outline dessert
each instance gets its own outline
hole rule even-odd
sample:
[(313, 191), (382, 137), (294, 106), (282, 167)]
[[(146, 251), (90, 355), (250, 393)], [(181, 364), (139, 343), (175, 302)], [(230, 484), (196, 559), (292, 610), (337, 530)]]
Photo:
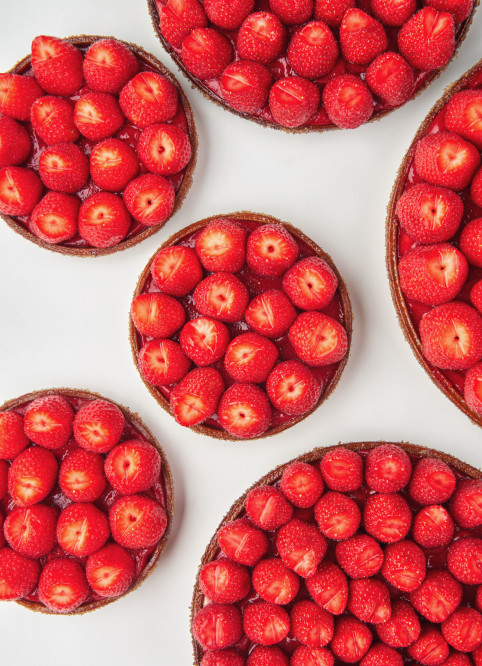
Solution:
[(403, 160), (392, 192), (387, 219), (387, 263), (392, 295), (402, 329), (417, 358), (437, 386), (478, 425), (482, 425), (482, 199), (480, 195), (480, 150), (482, 146), (482, 64), (479, 63), (448, 89), (424, 120)]
[[(482, 642), (481, 570), (482, 544), (482, 472), (442, 452), (408, 444), (363, 442), (316, 449), (276, 468), (253, 485), (230, 509), (203, 554), (191, 604), (194, 663), (198, 666), (265, 666), (329, 666), (358, 663), (362, 666), (401, 666), (405, 664), (478, 664)], [(424, 544), (424, 535), (443, 536), (445, 523), (436, 519), (436, 511), (446, 511), (452, 528), (448, 537), (435, 544)], [(427, 531), (419, 528), (428, 510), (434, 512)], [(376, 513), (369, 505), (378, 502)]]
[(39, 612), (68, 614), (92, 611), (135, 589), (152, 571), (165, 546), (170, 531), (174, 503), (172, 478), (165, 453), (137, 415), (95, 393), (70, 389), (51, 389), (28, 394), (0, 405), (0, 586), (0, 600), (11, 600)]
[(197, 136), (190, 105), (175, 78), (159, 61), (139, 47), (109, 37), (83, 36), (62, 39), (38, 35), (32, 42), (32, 53), (0, 77), (0, 215), (15, 231), (44, 248), (77, 256), (99, 256), (130, 247), (156, 232), (180, 207), (190, 187), (196, 160)]
[(349, 0), (177, 0), (147, 0), (154, 28), (161, 42), (183, 72), (208, 98), (234, 113), (264, 125), (293, 132), (321, 131), (337, 128), (354, 128), (370, 120), (378, 119), (406, 102), (428, 85), (450, 61), (469, 27), (478, 0), (424, 0), (423, 4), (410, 0), (373, 0), (369, 2)]
[(352, 323), (351, 307), (347, 290), (332, 260), (316, 244), (295, 228), (272, 217), (248, 212), (209, 217), (184, 229), (165, 242), (152, 258), (140, 276), (131, 306), (130, 338), (134, 361), (146, 386), (162, 407), (173, 414), (177, 422), (204, 434), (223, 439), (245, 439), (275, 434), (305, 418), (330, 395), (338, 382), (347, 360), (351, 341)]

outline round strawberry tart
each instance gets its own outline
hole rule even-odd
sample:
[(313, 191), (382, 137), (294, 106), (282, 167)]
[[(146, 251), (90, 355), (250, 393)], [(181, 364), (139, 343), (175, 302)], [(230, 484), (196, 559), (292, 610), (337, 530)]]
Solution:
[(479, 63), (448, 90), (426, 117), (403, 161), (392, 193), (387, 220), (387, 261), (393, 298), (402, 328), (417, 358), (433, 380), (446, 395), (475, 422), (482, 426), (482, 171), (480, 151), (482, 147), (482, 63)]
[(68, 389), (40, 390), (0, 405), (0, 600), (14, 600), (32, 610), (48, 613), (74, 614), (94, 610), (135, 589), (151, 572), (164, 548), (171, 527), (173, 508), (173, 487), (171, 473), (163, 450), (139, 418), (127, 409), (91, 392)]
[(293, 131), (319, 131), (336, 128), (354, 128), (370, 120), (379, 118), (406, 102), (427, 85), (448, 63), (467, 32), (478, 0), (327, 0), (147, 0), (154, 27), (163, 45), (186, 75), (207, 97), (238, 115), (268, 126)]
[(414, 663), (429, 666), (480, 666), (482, 662), (482, 472), (440, 452), (408, 444), (365, 442), (317, 449), (279, 467), (261, 479), (232, 506), (204, 553), (193, 595), (192, 630), (196, 666), (330, 666), (355, 663), (361, 666), (402, 666)]
[(159, 404), (174, 415), (177, 422), (204, 434), (223, 439), (248, 439), (275, 434), (303, 419), (321, 404), (335, 388), (347, 361), (351, 341), (352, 321), (351, 306), (347, 290), (331, 258), (299, 230), (270, 216), (243, 212), (208, 218), (185, 228), (168, 240), (152, 258), (139, 278), (131, 308), (130, 337), (134, 360), (144, 382)]
[(157, 231), (181, 205), (190, 187), (196, 159), (197, 137), (191, 108), (174, 76), (155, 58), (138, 47), (109, 37), (85, 36), (62, 39), (39, 35), (33, 40), (31, 54), (6, 73), (0, 74), (0, 216), (17, 232), (40, 246), (66, 254), (81, 256), (99, 256), (130, 247)]

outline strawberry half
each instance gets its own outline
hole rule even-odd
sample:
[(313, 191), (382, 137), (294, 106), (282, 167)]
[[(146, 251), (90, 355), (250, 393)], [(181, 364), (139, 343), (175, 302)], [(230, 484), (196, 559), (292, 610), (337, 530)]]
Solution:
[(330, 317), (319, 312), (310, 311), (300, 314), (289, 330), (289, 338), (298, 357), (308, 365), (314, 367), (324, 366), (339, 362), (347, 353), (348, 342), (346, 332), (343, 326)]
[(153, 445), (138, 439), (129, 439), (115, 446), (109, 453), (105, 461), (105, 474), (111, 486), (120, 494), (132, 494), (148, 490), (152, 486), (158, 481), (161, 468), (161, 458), (158, 451)]
[(348, 599), (348, 583), (347, 578), (341, 569), (334, 563), (328, 560), (324, 560), (319, 565), (315, 573), (305, 580), (306, 587), (314, 600), (320, 607), (325, 609), (334, 615), (338, 615), (344, 612)]
[(149, 497), (139, 494), (123, 496), (115, 502), (109, 511), (109, 518), (112, 536), (117, 543), (126, 548), (132, 549), (149, 548), (157, 544), (166, 531), (167, 525), (167, 518), (166, 513), (160, 504)]
[(12, 498), (18, 506), (26, 507), (41, 501), (50, 493), (57, 479), (58, 466), (54, 454), (44, 448), (37, 446), (27, 449), (17, 456), (10, 466), (8, 474), (8, 489)]
[(44, 96), (37, 99), (32, 105), (30, 118), (33, 128), (40, 138), (48, 145), (63, 143), (74, 142), (79, 138), (80, 134), (74, 123), (74, 106), (71, 100), (65, 99), (61, 97), (51, 96)]
[(246, 322), (257, 332), (269, 338), (277, 338), (286, 333), (296, 318), (297, 314), (290, 301), (282, 291), (276, 290), (267, 290), (253, 299), (246, 310), (245, 315)]
[(151, 274), (155, 284), (161, 292), (174, 296), (182, 296), (186, 295), (202, 280), (203, 274), (202, 267), (194, 250), (191, 248), (180, 246), (170, 246), (162, 249), (158, 251), (153, 260), (151, 266)]
[(86, 184), (89, 177), (89, 161), (83, 150), (75, 144), (71, 143), (62, 143), (49, 146), (41, 153), (39, 160), (39, 174), (45, 186), (52, 190), (67, 193), (74, 193), (80, 189)]
[(131, 78), (121, 91), (119, 98), (120, 107), (128, 120), (137, 127), (144, 129), (150, 125), (157, 123), (163, 123), (172, 119), (176, 114), (178, 107), (178, 95), (176, 87), (167, 77), (151, 71), (144, 71)]
[(81, 606), (87, 599), (90, 593), (84, 569), (77, 561), (69, 558), (60, 558), (48, 562), (43, 569), (39, 579), (38, 593), (40, 601), (49, 609), (58, 613), (65, 613), (70, 612)]
[(86, 566), (86, 574), (89, 585), (95, 593), (105, 598), (110, 598), (117, 597), (125, 593), (134, 580), (136, 569), (134, 561), (128, 552), (117, 544), (109, 543), (95, 553), (89, 556)]
[(257, 62), (265, 65), (276, 59), (280, 54), (283, 48), (286, 33), (283, 25), (277, 16), (268, 12), (256, 12), (250, 14), (244, 21), (238, 32), (236, 46), (241, 59)]
[(275, 121), (281, 125), (290, 128), (298, 127), (306, 123), (317, 111), (320, 105), (320, 92), (318, 87), (310, 81), (298, 76), (290, 76), (277, 80), (271, 88), (269, 96), (269, 107)]
[(189, 136), (177, 126), (169, 124), (158, 124), (147, 127), (142, 133), (136, 148), (139, 159), (150, 172), (162, 175), (176, 174), (186, 167), (192, 157), (192, 150)]
[(363, 482), (363, 460), (359, 454), (343, 447), (339, 447), (327, 453), (320, 461), (320, 470), (324, 481), (329, 489), (341, 492), (348, 492), (356, 490), (360, 487)]
[(125, 420), (122, 411), (115, 405), (107, 401), (99, 399), (90, 401), (80, 408), (75, 416), (73, 428), (74, 432), (74, 436), (78, 444), (85, 449), (99, 453), (105, 453), (111, 450), (119, 441), (122, 435), (125, 424)]
[(60, 243), (72, 238), (76, 235), (78, 228), (77, 221), (80, 208), (80, 200), (74, 196), (60, 192), (49, 191), (36, 206), (32, 212), (31, 219), (32, 230), (36, 236), (45, 242), (52, 244)]
[(104, 545), (110, 535), (109, 524), (106, 515), (91, 503), (74, 503), (62, 510), (57, 523), (57, 539), (60, 545), (67, 553), (81, 557), (91, 555)]
[(218, 407), (218, 416), (221, 426), (231, 435), (242, 438), (251, 438), (261, 436), (268, 428), (271, 421), (271, 408), (265, 392), (257, 386), (252, 384), (234, 383), (224, 392)]
[(117, 94), (139, 70), (139, 64), (135, 55), (127, 46), (114, 39), (102, 39), (93, 43), (86, 51), (83, 63), (83, 72), (87, 86), (93, 91)]
[(294, 305), (304, 310), (322, 310), (330, 303), (337, 289), (338, 283), (336, 275), (326, 261), (321, 258), (315, 256), (302, 259), (293, 265), (286, 273), (283, 278), (283, 289)]
[(0, 600), (13, 600), (22, 598), (31, 593), (36, 586), (39, 578), (40, 568), (38, 560), (24, 557), (8, 547), (0, 548)]
[(448, 130), (460, 135), (480, 149), (482, 148), (482, 95), (480, 90), (464, 90), (453, 95), (449, 101), (445, 109), (445, 124)]
[(317, 79), (323, 77), (333, 69), (339, 54), (338, 44), (330, 29), (321, 21), (313, 21), (305, 25), (294, 33), (289, 44), (287, 54), (288, 60), (295, 73), (309, 79)]
[(241, 637), (243, 632), (241, 613), (234, 605), (230, 605), (211, 603), (206, 606), (197, 612), (192, 621), (192, 629), (194, 637), (204, 649), (222, 649), (236, 644)]
[(402, 27), (398, 36), (398, 45), (400, 53), (414, 69), (425, 70), (439, 69), (445, 66), (452, 56), (455, 48), (455, 34), (454, 21), (452, 15), (446, 12), (439, 12), (432, 7), (424, 7), (411, 17)]
[(373, 640), (373, 636), (369, 628), (358, 619), (351, 617), (342, 617), (336, 619), (333, 639), (329, 645), (334, 654), (340, 661), (348, 663), (353, 663), (360, 660), (368, 651)]
[(198, 317), (187, 322), (181, 331), (180, 338), (180, 344), (185, 354), (198, 366), (207, 366), (221, 359), (229, 342), (230, 338), (229, 332), (226, 326), (222, 322), (206, 317)]
[(218, 531), (217, 536), (218, 545), (229, 559), (246, 566), (253, 566), (267, 553), (269, 544), (267, 537), (262, 530), (255, 528), (247, 518), (240, 518), (226, 524)]
[(426, 183), (419, 183), (407, 190), (397, 202), (396, 211), (399, 222), (408, 234), (421, 243), (436, 243), (449, 240), (454, 236), (461, 222), (464, 208), (461, 198), (451, 190)]
[(86, 198), (81, 205), (79, 212), (78, 225), (80, 236), (91, 245), (98, 248), (112, 247), (125, 238), (131, 224), (131, 218), (125, 206), (121, 197), (109, 192), (101, 191)]
[(293, 264), (297, 257), (299, 252), (298, 246), (296, 241), (289, 231), (279, 224), (266, 224), (260, 226), (251, 233), (248, 238), (246, 260), (249, 267), (258, 274), (266, 276), (280, 276)]
[(246, 513), (254, 524), (262, 529), (269, 531), (276, 530), (291, 519), (293, 512), (293, 507), (285, 498), (280, 490), (270, 485), (263, 485), (253, 489), (247, 494), (246, 501)]
[(185, 37), (182, 43), (181, 55), (182, 61), (186, 69), (197, 78), (204, 80), (212, 79), (221, 75), (224, 70), (231, 61), (233, 56), (231, 43), (225, 36), (213, 29), (201, 27), (202, 28), (195, 28), (189, 35)]
[(263, 107), (267, 100), (272, 81), (271, 75), (268, 69), (262, 64), (245, 60), (239, 60), (228, 65), (221, 76), (220, 83), (221, 92), (224, 99), (231, 107), (243, 113), (255, 113)]
[(404, 540), (396, 543), (391, 543), (386, 547), (384, 555), (384, 560), (381, 572), (383, 576), (393, 587), (404, 592), (411, 592), (417, 589), (424, 580), (426, 572), (426, 560), (423, 550), (412, 541), (408, 540)]
[(83, 55), (74, 45), (54, 37), (41, 35), (34, 39), (31, 46), (31, 63), (34, 75), (41, 87), (49, 94), (65, 96), (73, 95), (84, 85), (83, 68)]
[(0, 168), (7, 166), (19, 165), (26, 160), (31, 150), (31, 143), (29, 135), (24, 127), (13, 119), (7, 116), (4, 116), (0, 118)]
[(159, 175), (147, 173), (140, 176), (130, 181), (124, 191), (123, 195), (123, 199), (127, 209), (133, 218), (146, 226), (152, 226), (161, 224), (167, 220), (173, 211), (175, 202), (175, 191), (173, 185), (165, 178)]
[(232, 604), (246, 597), (250, 590), (251, 586), (251, 578), (249, 572), (245, 567), (234, 562), (228, 559), (223, 558), (215, 561), (209, 562), (203, 566), (199, 574), (199, 583), (202, 590), (206, 597), (215, 603)]
[(480, 155), (476, 147), (452, 132), (443, 131), (423, 137), (417, 145), (414, 158), (416, 171), (426, 181), (434, 185), (445, 187), (455, 190), (461, 190), (469, 185), (480, 164)]
[(313, 575), (324, 556), (327, 548), (327, 543), (325, 538), (315, 526), (306, 523), (298, 519), (293, 519), (281, 527), (276, 536), (276, 546), (281, 559), (285, 565), (303, 578), (307, 578)]
[(353, 63), (363, 65), (367, 65), (377, 56), (386, 50), (388, 42), (386, 34), (382, 24), (370, 15), (358, 8), (352, 8), (347, 10), (343, 17), (340, 27), (340, 44), (342, 53), (345, 59)]
[(121, 192), (131, 180), (136, 177), (139, 171), (139, 162), (136, 154), (134, 150), (124, 142), (118, 139), (110, 138), (96, 144), (93, 148), (90, 157), (90, 172), (93, 180), (100, 189), (115, 192)]
[(27, 168), (12, 166), (14, 167), (6, 167), (0, 170), (0, 212), (6, 215), (26, 215), (32, 212), (42, 195), (43, 187), (42, 182), (36, 173)]
[(220, 399), (225, 389), (224, 382), (219, 372), (211, 367), (195, 368), (183, 378), (171, 392), (170, 405), (174, 417), (179, 424), (185, 426), (192, 426), (201, 423), (215, 414)]
[(313, 507), (322, 494), (324, 489), (323, 481), (317, 469), (312, 465), (298, 461), (294, 461), (283, 472), (280, 483), (280, 489), (294, 507), (305, 508)]
[(225, 218), (220, 218), (210, 221), (196, 236), (195, 250), (203, 266), (207, 271), (214, 272), (222, 271), (235, 273), (241, 269), (245, 262), (246, 248), (246, 230), (237, 223)]
[(431, 570), (418, 588), (410, 593), (410, 601), (415, 609), (425, 618), (430, 622), (435, 623), (441, 623), (449, 617), (461, 603), (463, 595), (463, 587), (448, 571), (442, 570)]
[(186, 317), (184, 309), (178, 300), (167, 295), (158, 292), (142, 293), (134, 298), (131, 305), (131, 318), (137, 330), (142, 334), (150, 337), (159, 338), (166, 338), (170, 337), (183, 326)]
[(249, 639), (255, 643), (262, 645), (272, 645), (280, 642), (288, 635), (290, 628), (290, 618), (286, 610), (277, 605), (262, 601), (257, 601), (247, 606), (244, 611), (243, 620), (243, 628), (244, 632)]
[(24, 427), (27, 437), (33, 442), (48, 449), (56, 449), (61, 447), (66, 444), (72, 433), (74, 417), (74, 412), (69, 402), (63, 397), (59, 395), (48, 395), (37, 398), (30, 403), (25, 413), (24, 420)]
[(470, 263), (475, 266), (482, 267), (482, 217), (480, 217), (470, 221), (463, 229), (460, 239), (460, 248)]
[(169, 385), (179, 382), (187, 373), (191, 364), (190, 360), (186, 357), (179, 344), (169, 339), (155, 339), (146, 343), (141, 349), (138, 357), (139, 367), (142, 375), (146, 381), (157, 386)]
[(26, 448), (29, 444), (29, 440), (24, 431), (23, 424), (23, 416), (12, 411), (0, 412), (0, 460), (12, 460)]
[(116, 97), (107, 93), (92, 92), (82, 96), (76, 101), (74, 112), (74, 123), (81, 134), (92, 141), (99, 141), (113, 135), (124, 125), (125, 119)]
[(194, 302), (197, 309), (201, 314), (224, 322), (231, 323), (242, 320), (248, 303), (249, 297), (248, 291), (246, 287), (237, 277), (230, 273), (223, 272), (219, 272), (211, 275), (200, 282), (194, 290)]
[(101, 455), (81, 448), (77, 448), (73, 450), (62, 460), (59, 473), (59, 484), (64, 494), (70, 499), (75, 502), (92, 502), (98, 499), (103, 492), (106, 486), (106, 480), (104, 474), (104, 461)]
[(372, 62), (367, 70), (365, 79), (371, 90), (390, 106), (398, 106), (409, 100), (413, 94), (415, 81), (413, 69), (398, 53), (390, 52), (386, 52), (377, 56)]
[(277, 558), (264, 559), (257, 563), (252, 574), (252, 581), (254, 589), (262, 599), (271, 603), (282, 605), (290, 603), (296, 596), (300, 587), (300, 582), (298, 576)]
[(322, 96), (323, 104), (330, 120), (339, 127), (350, 129), (356, 128), (367, 121), (371, 116), (373, 112), (373, 99), (370, 91), (367, 85), (360, 79), (356, 76), (349, 74), (336, 76), (325, 85)]
[(3, 529), (8, 544), (17, 552), (27, 557), (35, 559), (46, 555), (53, 549), (56, 542), (56, 528), (58, 513), (56, 508), (39, 503), (29, 507), (16, 507), (6, 516)]
[(31, 108), (36, 99), (44, 95), (44, 91), (42, 90), (33, 76), (27, 76), (5, 73), (0, 73), (0, 112), (17, 120), (26, 121), (30, 119)]
[(266, 382), (266, 391), (271, 402), (279, 411), (292, 416), (298, 416), (306, 413), (315, 407), (320, 397), (322, 389), (321, 385), (309, 368), (299, 361), (293, 360), (282, 362), (275, 366), (269, 375)]
[(224, 365), (226, 370), (235, 381), (242, 382), (262, 383), (266, 380), (278, 357), (278, 349), (271, 341), (257, 333), (249, 332), (234, 337), (229, 344), (226, 350), (224, 358)]

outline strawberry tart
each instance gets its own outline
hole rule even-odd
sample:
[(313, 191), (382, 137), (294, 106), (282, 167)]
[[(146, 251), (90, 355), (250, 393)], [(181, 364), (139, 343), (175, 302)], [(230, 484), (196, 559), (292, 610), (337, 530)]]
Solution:
[(197, 137), (191, 108), (174, 76), (155, 58), (138, 47), (109, 37), (83, 36), (64, 39), (39, 35), (32, 42), (31, 54), (6, 73), (0, 74), (0, 216), (19, 234), (41, 246), (65, 254), (81, 256), (97, 256), (128, 248), (156, 232), (180, 207), (190, 187), (196, 160)]
[(170, 470), (163, 450), (139, 418), (127, 409), (91, 392), (68, 389), (54, 389), (35, 392), (10, 401), (0, 407), (0, 600), (14, 600), (30, 609), (44, 613), (69, 614), (91, 611), (112, 602), (136, 588), (151, 572), (164, 548), (171, 527), (173, 508), (173, 485)]
[(451, 59), (467, 32), (478, 0), (332, 0), (147, 0), (153, 25), (163, 45), (184, 73), (207, 97), (236, 114), (274, 128), (302, 132), (341, 128), (354, 128), (370, 120), (378, 119), (409, 100), (432, 81)]
[(192, 630), (195, 666), (330, 666), (355, 663), (361, 666), (399, 666), (418, 664), (429, 666), (480, 666), (482, 662), (482, 472), (444, 453), (408, 444), (367, 442), (317, 449), (273, 470), (249, 489), (231, 508), (204, 552), (192, 601)]
[(443, 392), (476, 423), (482, 426), (482, 171), (480, 151), (482, 147), (482, 63), (479, 63), (448, 89), (423, 122), (401, 165), (389, 205), (387, 223), (387, 262), (393, 298), (401, 326), (418, 360)]
[(210, 436), (225, 439), (248, 439), (275, 434), (299, 422), (319, 406), (333, 392), (347, 361), (351, 342), (352, 316), (348, 292), (331, 258), (296, 228), (273, 217), (247, 212), (210, 217), (184, 229), (165, 242), (149, 262), (139, 279), (131, 306), (130, 340), (135, 363), (146, 386), (162, 407), (171, 412), (178, 423)]

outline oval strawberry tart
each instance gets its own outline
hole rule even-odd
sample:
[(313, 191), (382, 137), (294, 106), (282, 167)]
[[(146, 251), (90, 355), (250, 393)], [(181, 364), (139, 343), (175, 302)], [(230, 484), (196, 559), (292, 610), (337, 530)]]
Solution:
[(277, 468), (261, 479), (231, 507), (205, 551), (194, 590), (192, 606), (192, 633), (196, 666), (330, 666), (355, 663), (361, 666), (402, 666), (415, 663), (430, 666), (481, 666), (482, 658), (482, 473), (445, 453), (407, 444), (367, 442), (317, 449)]
[(72, 614), (95, 610), (135, 589), (151, 572), (164, 548), (171, 527), (173, 508), (173, 487), (171, 473), (163, 450), (139, 418), (128, 410), (91, 392), (69, 389), (53, 389), (34, 392), (5, 403), (0, 410), (0, 600), (14, 600), (32, 610), (48, 613)]
[(380, 118), (410, 99), (432, 81), (451, 59), (468, 30), (477, 0), (337, 0), (147, 0), (154, 27), (163, 45), (186, 75), (207, 97), (236, 114), (270, 127), (292, 131), (320, 131), (336, 128), (354, 128), (372, 119)]
[(181, 205), (190, 187), (196, 159), (197, 137), (191, 108), (175, 77), (155, 58), (138, 47), (109, 37), (85, 36), (62, 39), (39, 35), (33, 40), (31, 54), (6, 73), (0, 74), (0, 216), (17, 232), (40, 246), (66, 254), (81, 256), (99, 256), (130, 247), (157, 231)]
[(153, 257), (139, 278), (131, 308), (130, 339), (134, 360), (144, 382), (159, 404), (174, 415), (177, 422), (204, 434), (223, 439), (247, 439), (275, 434), (303, 419), (321, 404), (334, 390), (347, 361), (351, 341), (352, 317), (348, 291), (330, 257), (296, 228), (267, 215), (244, 212), (208, 218), (185, 228), (168, 240)]
[(422, 124), (401, 165), (389, 205), (387, 223), (387, 261), (393, 298), (402, 328), (417, 358), (433, 380), (446, 395), (475, 422), (482, 426), (482, 172), (480, 151), (482, 147), (482, 63), (479, 63), (450, 88), (433, 108)]

